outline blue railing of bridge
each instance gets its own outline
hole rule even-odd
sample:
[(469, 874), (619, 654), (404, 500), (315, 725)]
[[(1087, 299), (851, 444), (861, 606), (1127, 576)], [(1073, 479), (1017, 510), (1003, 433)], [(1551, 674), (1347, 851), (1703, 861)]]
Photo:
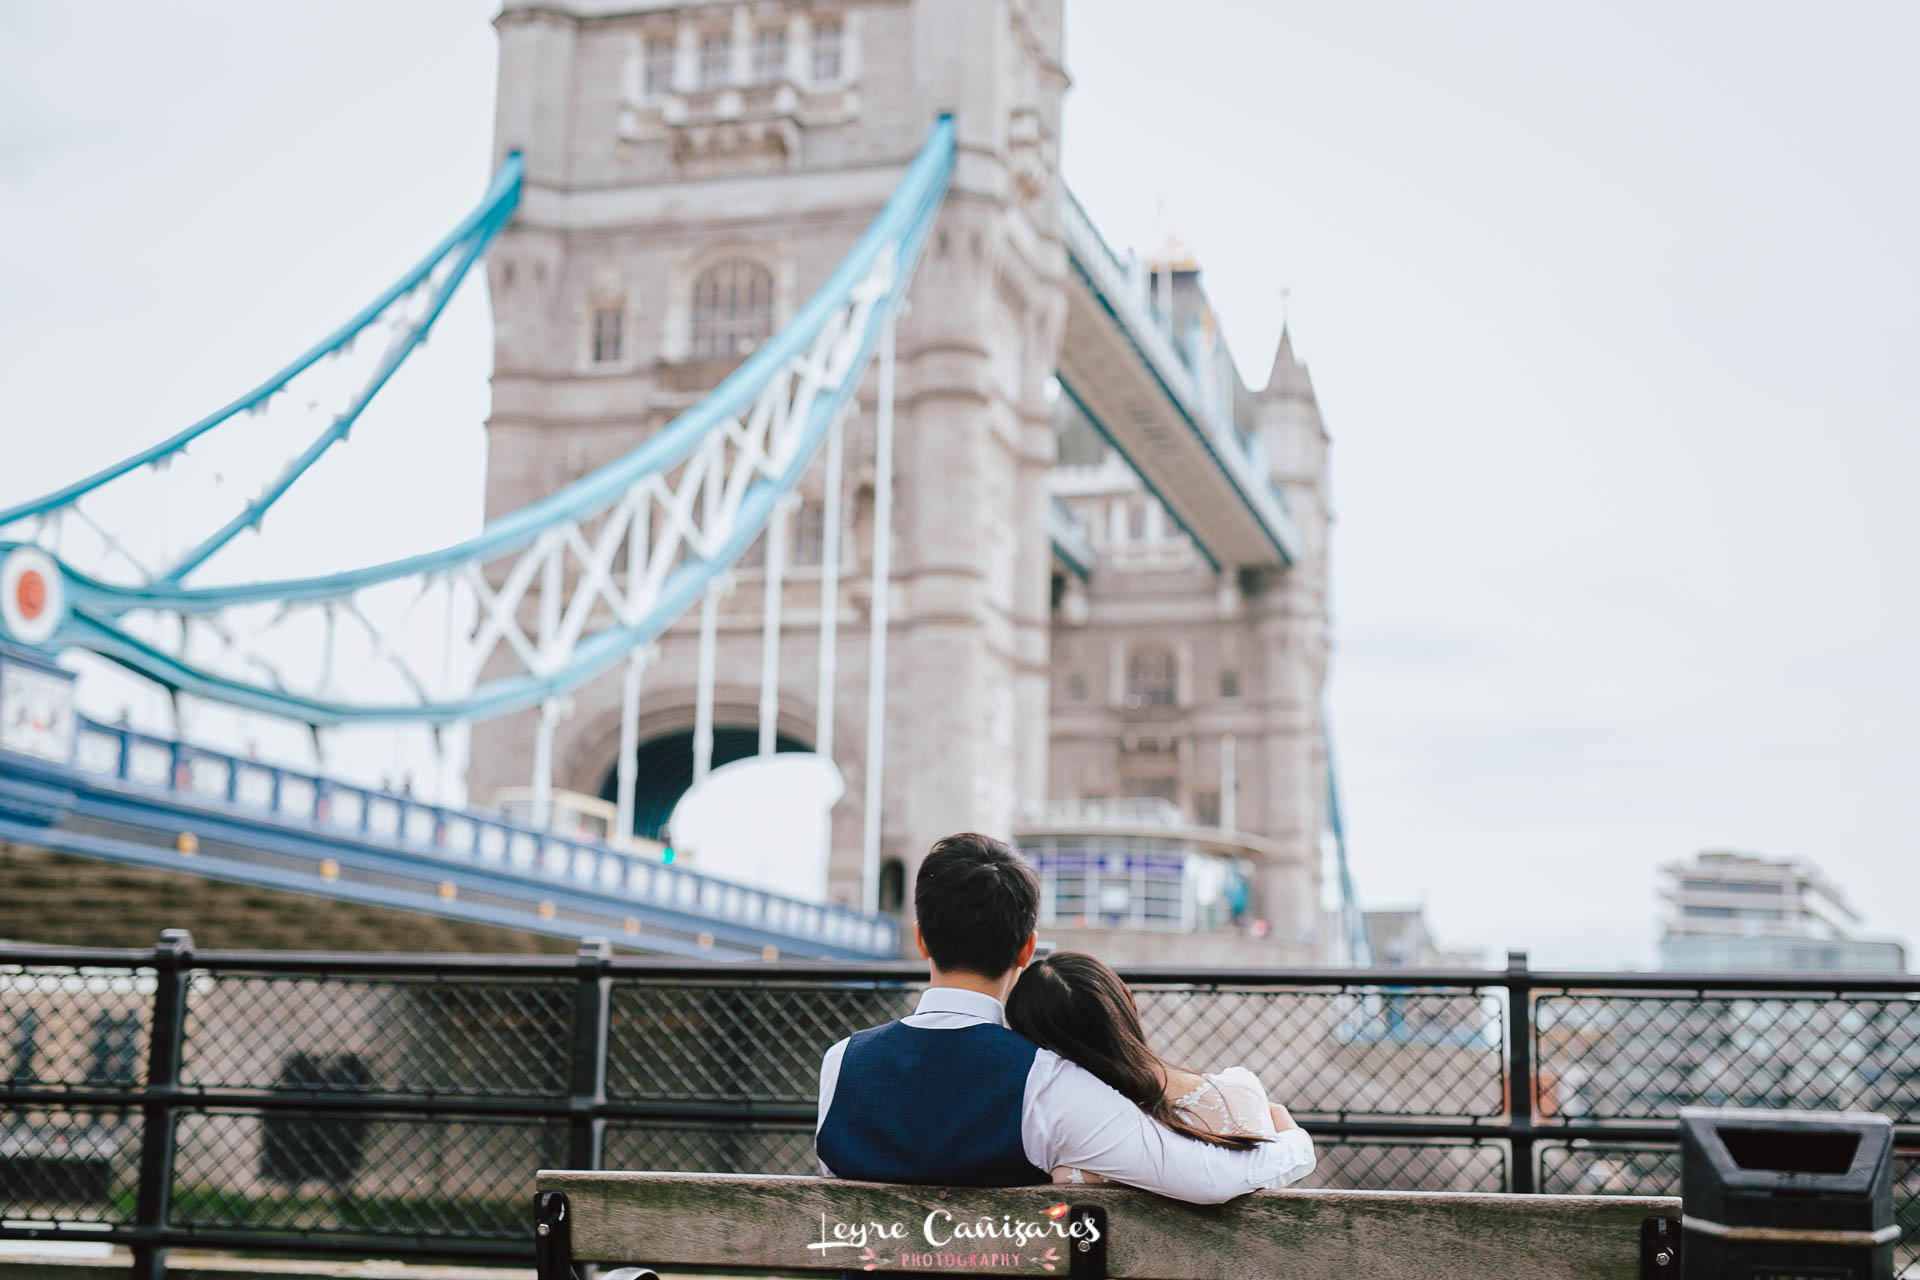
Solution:
[(854, 953), (889, 958), (899, 954), (896, 923), (833, 903), (809, 902), (721, 880), (602, 842), (533, 828), (491, 811), (442, 805), (383, 789), (363, 787), (118, 726), (82, 719), (77, 730), (73, 766), (80, 772), (194, 801), (223, 805), (293, 827), (398, 849), (428, 865), (504, 873), (599, 897), (615, 915), (625, 906), (647, 906)]
[(1149, 310), (1140, 303), (1125, 264), (1102, 237), (1087, 211), (1069, 189), (1063, 208), (1063, 230), (1071, 262), (1126, 335), (1171, 402), (1212, 455), (1231, 484), (1258, 517), (1284, 560), (1291, 564), (1301, 541), (1280, 488), (1256, 461), (1247, 439), (1228, 415), (1222, 415), (1194, 383), (1194, 372)]

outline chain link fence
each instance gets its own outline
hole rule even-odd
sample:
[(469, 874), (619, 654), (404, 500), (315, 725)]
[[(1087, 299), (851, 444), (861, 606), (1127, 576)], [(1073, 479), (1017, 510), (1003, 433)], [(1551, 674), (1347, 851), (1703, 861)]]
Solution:
[[(578, 959), (194, 953), (177, 937), (148, 953), (0, 950), (0, 1236), (115, 1240), (149, 1256), (169, 1245), (524, 1261), (533, 1173), (544, 1166), (809, 1174), (819, 1056), (837, 1038), (910, 1012), (924, 980), (908, 966), (679, 966), (584, 951)], [(1518, 968), (1493, 973), (1138, 971), (1128, 974), (1150, 1033), (1170, 1059), (1201, 1070), (1247, 1065), (1315, 1136), (1321, 1161), (1308, 1186), (1609, 1194), (1675, 1194), (1674, 1121), (1682, 1104), (1877, 1110), (1900, 1125), (1901, 1267), (1920, 1278), (1920, 1002), (1895, 980), (1539, 974)]]

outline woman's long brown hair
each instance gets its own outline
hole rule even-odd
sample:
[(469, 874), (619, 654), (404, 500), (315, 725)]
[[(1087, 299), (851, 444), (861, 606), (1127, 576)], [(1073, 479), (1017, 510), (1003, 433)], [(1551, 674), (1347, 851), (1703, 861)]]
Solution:
[(1032, 962), (1017, 980), (1005, 1004), (1009, 1027), (1028, 1039), (1083, 1067), (1135, 1103), (1152, 1119), (1179, 1134), (1222, 1147), (1246, 1150), (1267, 1139), (1256, 1135), (1217, 1134), (1182, 1121), (1166, 1093), (1172, 1067), (1148, 1046), (1131, 991), (1108, 965), (1087, 953), (1060, 952)]

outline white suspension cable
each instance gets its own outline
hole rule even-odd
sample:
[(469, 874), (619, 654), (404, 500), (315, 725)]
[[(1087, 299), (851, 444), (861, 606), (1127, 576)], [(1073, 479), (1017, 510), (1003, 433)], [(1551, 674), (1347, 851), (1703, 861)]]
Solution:
[(766, 530), (766, 555), (759, 719), (758, 754), (768, 756), (775, 753), (779, 692), (779, 655), (782, 620), (782, 592), (787, 546), (787, 533), (792, 517), (792, 499), (783, 499), (775, 508)]
[(638, 713), (645, 659), (643, 649), (636, 649), (629, 657), (624, 674), (620, 720), (620, 744), (617, 765), (616, 800), (617, 816), (615, 838), (623, 841), (634, 834), (636, 817)]
[(696, 684), (693, 779), (696, 785), (705, 779), (711, 768), (714, 741), (713, 708), (717, 639), (717, 611), (721, 580), (716, 579), (706, 592), (701, 605)]
[(862, 906), (868, 913), (877, 911), (881, 837), (880, 824), (885, 722), (886, 656), (890, 598), (890, 583), (895, 341), (895, 319), (890, 316), (882, 329), (878, 357), (878, 400), (876, 416), (875, 501), (869, 675), (867, 696), (866, 769), (862, 871)]
[[(841, 479), (845, 415), (839, 415), (831, 425), (826, 448), (823, 507), (822, 561), (819, 600), (819, 641), (816, 704), (815, 752), (832, 759), (834, 754), (835, 693), (837, 680), (837, 636), (841, 542)], [(829, 848), (832, 820), (829, 812)]]

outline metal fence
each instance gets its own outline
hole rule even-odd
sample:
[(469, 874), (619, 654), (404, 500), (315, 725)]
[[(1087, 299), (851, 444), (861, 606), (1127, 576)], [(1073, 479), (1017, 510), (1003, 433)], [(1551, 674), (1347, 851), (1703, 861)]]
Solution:
[[(167, 1246), (525, 1262), (533, 1171), (543, 1166), (681, 1170), (808, 1173), (820, 1053), (838, 1037), (911, 1011), (924, 973), (906, 965), (696, 965), (618, 958), (589, 946), (575, 959), (192, 951), (188, 939), (171, 935), (153, 952), (0, 948), (0, 1236), (108, 1240), (132, 1245), (142, 1274), (155, 1274)], [(1920, 977), (1541, 974), (1515, 964), (1496, 972), (1135, 970), (1129, 973), (1150, 1033), (1171, 1058), (1201, 1069), (1246, 1064), (1316, 1137), (1321, 1164), (1308, 1185), (1515, 1192), (1674, 1193), (1676, 1110), (1687, 1103), (1880, 1111), (1898, 1125), (1903, 1268), (1920, 1273)]]

